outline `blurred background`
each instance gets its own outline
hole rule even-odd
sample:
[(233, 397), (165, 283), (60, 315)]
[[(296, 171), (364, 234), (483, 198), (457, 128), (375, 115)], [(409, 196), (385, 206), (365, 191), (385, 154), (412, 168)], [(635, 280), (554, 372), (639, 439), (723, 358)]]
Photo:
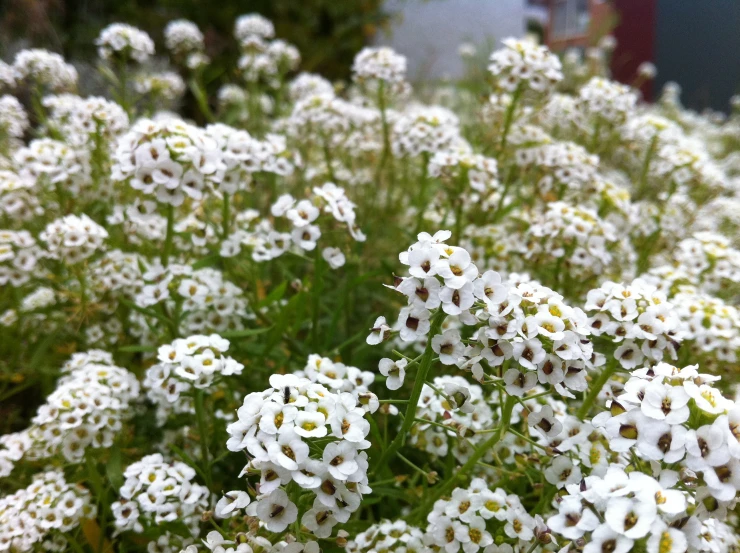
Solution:
[(303, 57), (302, 68), (335, 79), (347, 77), (354, 54), (367, 43), (389, 44), (409, 58), (409, 74), (418, 81), (462, 78), (476, 62), (482, 68), (489, 53), (501, 38), (532, 33), (556, 52), (579, 51), (584, 55), (609, 34), (617, 40), (609, 62), (614, 79), (634, 85), (640, 65), (648, 61), (657, 67), (657, 77), (640, 85), (646, 99), (651, 100), (668, 81), (680, 84), (683, 103), (691, 109), (729, 111), (728, 98), (737, 93), (740, 80), (740, 0), (295, 0), (221, 0), (215, 4), (196, 0), (0, 0), (2, 55), (6, 60), (22, 47), (39, 46), (58, 51), (77, 63), (94, 57), (94, 40), (100, 29), (111, 22), (122, 21), (140, 27), (160, 42), (163, 28), (168, 20), (184, 17), (197, 23), (206, 34), (208, 53), (214, 61), (209, 71), (211, 86), (217, 87), (226, 69), (234, 66), (237, 50), (231, 35), (234, 19), (242, 13), (257, 12), (275, 21), (277, 36), (297, 45)]

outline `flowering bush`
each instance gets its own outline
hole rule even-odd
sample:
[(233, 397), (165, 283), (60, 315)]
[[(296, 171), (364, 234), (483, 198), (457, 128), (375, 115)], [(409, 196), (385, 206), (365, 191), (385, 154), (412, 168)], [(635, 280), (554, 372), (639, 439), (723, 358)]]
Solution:
[[(56, 53), (27, 49), (0, 67), (0, 380), (0, 552), (315, 553), (345, 549), (350, 553), (727, 552), (740, 550), (740, 405), (736, 400), (740, 354), (739, 115), (698, 114), (682, 108), (676, 87), (668, 87), (658, 104), (643, 103), (636, 88), (611, 81), (605, 67), (611, 44), (606, 40), (584, 60), (571, 52), (563, 58), (527, 40), (508, 39), (489, 58), (489, 96), (471, 95), (464, 85), (414, 94), (403, 55), (385, 47), (364, 49), (355, 58), (352, 81), (339, 84), (300, 70), (300, 53), (262, 16), (244, 15), (233, 25), (240, 56), (231, 81), (211, 99), (204, 90), (202, 69), (208, 64), (204, 35), (193, 21), (172, 20), (163, 31), (169, 66), (146, 33), (123, 23), (106, 27), (96, 42), (108, 95), (85, 97), (75, 69)], [(201, 111), (195, 122), (178, 115), (178, 100), (191, 93)], [(460, 52), (471, 64), (475, 48), (467, 44)], [(651, 78), (656, 68), (642, 67), (638, 78)]]

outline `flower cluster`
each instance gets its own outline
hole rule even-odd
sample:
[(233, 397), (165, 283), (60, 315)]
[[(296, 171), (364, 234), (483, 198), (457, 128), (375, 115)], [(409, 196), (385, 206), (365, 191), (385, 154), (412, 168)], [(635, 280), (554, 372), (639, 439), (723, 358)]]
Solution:
[(249, 14), (238, 18), (235, 25), (234, 35), (239, 43), (242, 53), (237, 65), (242, 77), (248, 82), (265, 81), (270, 87), (279, 88), (282, 78), (297, 67), (300, 61), (300, 53), (294, 46), (280, 39), (270, 40), (275, 36), (274, 26), (270, 21), (257, 14)]
[(29, 125), (28, 117), (22, 105), (14, 96), (8, 95), (4, 95), (0, 97), (0, 140), (4, 141), (10, 138), (15, 139), (22, 138)]
[[(735, 434), (736, 406), (711, 385), (717, 379), (700, 373), (695, 365), (679, 369), (663, 362), (653, 367), (636, 370), (624, 385), (624, 392), (610, 401), (610, 409), (594, 418), (594, 424), (603, 428), (612, 451), (623, 453), (629, 452), (665, 468), (657, 480), (639, 471), (627, 474), (621, 466), (613, 465), (602, 477), (588, 476), (583, 483), (566, 486), (568, 493), (559, 507), (559, 514), (549, 519), (548, 524), (553, 531), (571, 540), (581, 539), (587, 532), (592, 532), (591, 539), (599, 543), (610, 541), (627, 551), (635, 541), (647, 538), (648, 548), (682, 551), (700, 551), (705, 549), (705, 540), (727, 541), (727, 546), (736, 544), (737, 538), (723, 526), (727, 505), (733, 503), (738, 487), (737, 438)], [(692, 477), (693, 492), (689, 495), (683, 482)], [(669, 467), (682, 467), (680, 474)], [(687, 509), (693, 514), (685, 516)]]
[[(317, 244), (323, 233), (320, 224), (328, 225), (335, 221), (347, 229), (352, 239), (359, 242), (364, 242), (366, 238), (356, 223), (355, 204), (347, 198), (345, 190), (330, 182), (320, 187), (315, 187), (311, 198), (298, 201), (289, 194), (279, 197), (270, 209), (273, 217), (286, 218), (292, 227), (291, 232), (280, 232), (266, 221), (255, 232), (241, 237), (241, 241), (255, 246), (251, 255), (255, 261), (271, 260), (283, 254), (293, 246), (299, 250), (312, 251), (316, 249)], [(324, 258), (334, 270), (344, 265), (346, 256), (336, 247), (325, 247), (322, 252)], [(319, 217), (323, 213), (331, 215), (332, 221)]]
[(132, 61), (138, 63), (145, 63), (154, 53), (154, 42), (145, 32), (130, 25), (119, 23), (114, 23), (103, 29), (94, 43), (98, 46), (98, 53), (101, 59), (109, 61), (113, 60), (125, 62)]
[(346, 522), (360, 504), (363, 495), (371, 491), (367, 484), (368, 459), (364, 451), (370, 444), (366, 439), (371, 427), (364, 418), (365, 412), (350, 393), (332, 391), (321, 384), (293, 375), (272, 375), (268, 390), (249, 394), (237, 412), (238, 420), (228, 425), (229, 439), (226, 445), (231, 452), (245, 450), (251, 458), (243, 472), (247, 474), (256, 473), (260, 476), (257, 500), (249, 505), (247, 513), (258, 517), (268, 531), (279, 533), (298, 518), (298, 508), (283, 488), (292, 482), (315, 495), (313, 506), (302, 514), (301, 524), (318, 537), (329, 537), (336, 522)]
[(174, 55), (178, 57), (186, 57), (204, 50), (204, 36), (196, 24), (188, 20), (180, 19), (169, 22), (164, 30), (164, 35), (166, 48)]
[(671, 301), (681, 321), (680, 334), (684, 344), (694, 348), (699, 354), (707, 353), (721, 362), (735, 363), (738, 359), (738, 352), (740, 348), (740, 314), (734, 305), (726, 303), (720, 299), (706, 294), (700, 294), (688, 287), (682, 287), (678, 293), (671, 297)]
[(533, 221), (527, 232), (527, 250), (524, 257), (532, 260), (536, 259), (563, 262), (567, 269), (578, 275), (602, 274), (613, 264), (613, 250), (617, 241), (616, 230), (610, 222), (602, 220), (594, 210), (559, 201), (548, 204), (546, 212), (542, 215), (532, 215)]
[[(494, 419), (493, 411), (488, 403), (495, 403), (485, 396), (481, 386), (471, 384), (463, 377), (442, 376), (434, 378), (433, 387), (426, 383), (422, 390), (417, 411), (418, 418), (426, 422), (420, 422), (412, 428), (410, 443), (429, 454), (444, 457), (452, 453), (461, 463), (468, 459), (472, 450), (470, 446), (479, 443), (483, 438), (482, 434), (474, 435), (474, 433), (491, 427)], [(405, 360), (395, 362), (397, 374), (391, 369), (385, 384), (391, 389), (395, 389), (394, 377), (402, 383)], [(462, 443), (448, 438), (461, 435), (469, 436), (469, 443)], [(380, 367), (381, 374), (387, 371)], [(450, 442), (456, 444), (450, 449)], [(389, 365), (389, 359), (384, 364)]]
[[(476, 327), (473, 342), (466, 348), (459, 331), (451, 329), (431, 337), (433, 350), (440, 354), (440, 363), (470, 370), (478, 381), (485, 378), (484, 362), (491, 367), (499, 367), (513, 360), (519, 368), (509, 368), (503, 376), (507, 393), (520, 396), (532, 389), (538, 383), (553, 385), (560, 394), (572, 397), (568, 389), (583, 391), (586, 387), (586, 369), (591, 367), (593, 348), (588, 338), (589, 329), (585, 312), (564, 303), (563, 297), (552, 290), (533, 282), (503, 282), (500, 275), (492, 270), (480, 274), (466, 249), (445, 244), (450, 235), (449, 231), (440, 231), (433, 236), (423, 232), (418, 236), (419, 241), (400, 254), (401, 263), (409, 266), (410, 276), (399, 280), (395, 288), (407, 297), (408, 305), (401, 309), (397, 326), (401, 340), (408, 342), (419, 340), (429, 333), (432, 325), (432, 309), (437, 309), (436, 319), (446, 315), (456, 316), (462, 324)], [(378, 322), (372, 334), (378, 333)]]
[(353, 78), (360, 83), (382, 83), (390, 87), (397, 87), (403, 84), (406, 76), (406, 58), (388, 47), (380, 47), (378, 48), (365, 48), (356, 55), (352, 66)]
[(14, 153), (14, 162), (19, 169), (20, 176), (31, 181), (44, 188), (57, 188), (58, 200), (64, 202), (64, 187), (73, 192), (79, 192), (88, 179), (89, 167), (88, 158), (82, 150), (76, 150), (63, 142), (48, 138), (32, 140), (28, 146), (21, 148)]
[(347, 553), (368, 553), (372, 551), (402, 551), (424, 553), (428, 550), (422, 541), (424, 533), (418, 527), (408, 525), (404, 520), (383, 520), (378, 523), (372, 525), (366, 530), (353, 537), (346, 547)]
[(630, 87), (598, 77), (594, 77), (580, 89), (578, 99), (580, 108), (585, 116), (603, 121), (607, 124), (618, 126), (625, 122), (630, 114), (634, 113), (637, 97)]
[(495, 51), (491, 56), (488, 68), (496, 79), (498, 84), (503, 90), (511, 92), (522, 91), (546, 92), (556, 83), (562, 79), (561, 65), (559, 59), (546, 48), (528, 40), (519, 40), (508, 38), (503, 41), (504, 48)]
[(48, 124), (64, 137), (65, 141), (76, 146), (84, 146), (102, 138), (106, 143), (111, 144), (128, 129), (129, 119), (124, 109), (116, 103), (101, 97), (94, 97), (82, 98), (75, 95), (65, 94), (44, 97), (43, 104), (49, 112), (49, 119)]
[(73, 215), (68, 215), (49, 224), (40, 235), (40, 239), (46, 243), (50, 256), (69, 264), (75, 264), (88, 258), (104, 247), (104, 243), (108, 236), (108, 231), (84, 214), (80, 217)]
[(28, 50), (22, 50), (16, 54), (12, 66), (14, 73), (15, 80), (19, 82), (26, 82), (30, 88), (36, 86), (56, 92), (74, 88), (77, 82), (78, 76), (76, 69), (65, 61), (61, 55), (40, 49), (32, 49)]
[(691, 284), (709, 292), (716, 292), (729, 282), (734, 283), (740, 282), (740, 251), (732, 247), (728, 239), (721, 235), (709, 232), (699, 232), (692, 237), (684, 240), (679, 243), (673, 255), (679, 270), (687, 275)]
[[(428, 170), (430, 176), (438, 178), (447, 186), (464, 197), (467, 190), (459, 190), (459, 185), (461, 181), (474, 192), (469, 198), (474, 203), (476, 199), (475, 192), (484, 194), (495, 190), (499, 187), (498, 172), (498, 167), (496, 159), (473, 153), (469, 148), (461, 147), (454, 149), (435, 153), (429, 161)], [(486, 203), (482, 207), (488, 207)]]
[(137, 92), (143, 95), (150, 95), (155, 98), (159, 98), (171, 102), (180, 99), (186, 91), (186, 85), (182, 78), (177, 73), (170, 71), (157, 73), (139, 75), (136, 80), (135, 84), (135, 88)]
[(586, 311), (592, 314), (588, 322), (593, 335), (607, 338), (618, 345), (613, 355), (622, 367), (629, 370), (642, 366), (645, 362), (652, 364), (662, 361), (665, 356), (675, 359), (679, 341), (680, 318), (668, 301), (665, 294), (641, 279), (637, 279), (627, 285), (608, 281), (599, 288), (589, 291), (585, 306)]
[(461, 550), (467, 553), (475, 553), (481, 550), (491, 551), (489, 546), (493, 545), (493, 536), (487, 527), (501, 529), (508, 540), (530, 542), (537, 527), (535, 519), (529, 515), (516, 494), (508, 494), (501, 488), (491, 489), (484, 479), (474, 479), (468, 488), (457, 488), (453, 491), (449, 500), (438, 500), (427, 517), (426, 540), (444, 549), (446, 553), (456, 553)]
[(114, 180), (128, 182), (132, 188), (156, 197), (157, 201), (175, 206), (181, 205), (187, 198), (202, 199), (203, 193), (220, 182), (225, 171), (225, 165), (215, 140), (198, 128), (176, 119), (170, 119), (159, 122), (141, 118), (120, 140), (114, 156), (115, 162), (112, 169)]
[(28, 231), (6, 231), (0, 231), (0, 285), (20, 286), (26, 283), (39, 271), (38, 262), (45, 254)]
[(392, 146), (394, 155), (415, 157), (425, 153), (431, 155), (449, 148), (461, 140), (458, 118), (450, 111), (440, 107), (412, 106), (397, 119), (394, 125)]
[[(151, 265), (142, 275), (143, 283), (139, 292), (134, 298), (135, 303), (144, 309), (160, 304), (170, 311), (179, 313), (178, 326), (187, 334), (211, 331), (239, 330), (243, 326), (242, 321), (247, 315), (247, 303), (242, 290), (233, 283), (225, 279), (223, 274), (216, 269), (206, 268), (194, 270), (188, 265), (172, 264), (165, 268), (160, 263)], [(143, 336), (147, 335), (146, 317), (140, 312), (132, 315), (132, 321), (137, 323)]]
[(218, 386), (225, 376), (240, 375), (244, 365), (223, 354), (229, 349), (229, 341), (215, 334), (209, 336), (196, 335), (176, 340), (169, 345), (160, 346), (157, 355), (158, 363), (148, 369), (143, 384), (148, 398), (157, 408), (157, 416), (160, 423), (164, 423), (171, 414), (194, 413), (193, 401), (196, 390), (204, 390)]
[(275, 31), (273, 23), (269, 20), (257, 14), (249, 14), (241, 16), (235, 21), (234, 34), (237, 40), (241, 43), (245, 43), (250, 39), (256, 37), (262, 39), (272, 39), (275, 35)]
[[(127, 467), (123, 474), (125, 481), (119, 491), (120, 499), (111, 505), (117, 532), (131, 531), (141, 533), (153, 525), (160, 525), (176, 521), (184, 525), (193, 536), (197, 536), (201, 514), (207, 509), (210, 497), (207, 488), (194, 482), (196, 471), (183, 462), (166, 462), (161, 454), (153, 454), (145, 457)], [(162, 549), (174, 553), (190, 542), (170, 533), (165, 534), (168, 547)]]
[(112, 445), (118, 432), (123, 428), (124, 421), (133, 415), (132, 404), (138, 398), (140, 389), (139, 382), (132, 373), (123, 368), (107, 364), (109, 359), (101, 359), (102, 363), (89, 361), (78, 367), (72, 367), (69, 373), (59, 379), (56, 389), (46, 398), (46, 402), (38, 410), (27, 432), (34, 446), (25, 454), (32, 458), (44, 458), (60, 454), (70, 463), (81, 463), (87, 449), (107, 448)]
[(71, 547), (63, 534), (78, 527), (83, 520), (94, 518), (97, 512), (89, 491), (67, 482), (63, 472), (57, 469), (37, 473), (30, 485), (11, 494), (0, 498), (0, 551), (12, 551), (23, 552), (41, 549), (48, 551), (64, 551)]

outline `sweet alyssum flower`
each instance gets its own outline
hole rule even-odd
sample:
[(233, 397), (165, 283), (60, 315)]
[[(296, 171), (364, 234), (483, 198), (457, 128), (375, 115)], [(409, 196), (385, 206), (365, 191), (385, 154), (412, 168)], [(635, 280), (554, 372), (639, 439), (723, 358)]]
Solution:
[(260, 475), (257, 498), (248, 506), (247, 513), (258, 517), (270, 531), (281, 532), (299, 516), (299, 510), (283, 488), (292, 482), (315, 495), (314, 509), (302, 515), (317, 535), (328, 536), (334, 523), (346, 521), (359, 505), (363, 494), (371, 492), (367, 484), (367, 455), (364, 451), (369, 445), (365, 438), (369, 432), (369, 425), (364, 418), (365, 412), (351, 393), (331, 391), (321, 384), (293, 375), (273, 375), (270, 379), (271, 389), (248, 395), (237, 412), (237, 420), (228, 426), (229, 438), (226, 446), (232, 451), (246, 450), (251, 458), (243, 472), (249, 474), (256, 472)]
[(162, 425), (170, 415), (181, 413), (194, 413), (193, 394), (198, 390), (205, 390), (220, 385), (225, 377), (241, 374), (244, 365), (223, 354), (229, 349), (229, 341), (215, 334), (209, 335), (196, 335), (176, 340), (171, 344), (162, 346), (158, 349), (157, 356), (158, 363), (148, 369), (143, 384), (149, 400), (157, 406), (157, 415)]

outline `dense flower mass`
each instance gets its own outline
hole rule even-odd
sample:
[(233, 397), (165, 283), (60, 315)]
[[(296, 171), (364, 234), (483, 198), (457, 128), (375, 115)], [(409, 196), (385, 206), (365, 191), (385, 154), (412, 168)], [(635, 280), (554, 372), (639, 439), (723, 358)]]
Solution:
[(70, 546), (64, 533), (74, 532), (83, 520), (95, 517), (96, 509), (91, 500), (91, 494), (85, 489), (66, 482), (63, 472), (56, 470), (37, 473), (29, 486), (14, 493), (0, 498), (0, 550), (25, 552), (35, 550), (39, 547), (51, 551), (64, 551)]
[(115, 23), (102, 30), (96, 41), (99, 56), (105, 60), (133, 61), (143, 63), (154, 54), (154, 43), (145, 32), (130, 25)]
[[(365, 411), (352, 394), (347, 392), (334, 392), (317, 381), (291, 375), (273, 375), (270, 379), (270, 389), (248, 395), (237, 412), (238, 419), (227, 428), (230, 436), (226, 446), (232, 451), (246, 450), (252, 458), (242, 472), (256, 471), (260, 474), (259, 495), (247, 512), (259, 518), (270, 532), (279, 532), (298, 519), (298, 510), (283, 488), (293, 482), (314, 496), (312, 508), (304, 513), (300, 522), (318, 537), (329, 537), (336, 522), (346, 522), (361, 503), (363, 494), (371, 493), (367, 478), (368, 460), (365, 451), (371, 444), (366, 440), (370, 427), (364, 417)], [(332, 365), (328, 372), (332, 377), (339, 368)], [(323, 364), (325, 360), (317, 359), (316, 364)]]
[(183, 339), (177, 339), (170, 345), (161, 346), (158, 351), (157, 358), (159, 362), (148, 369), (143, 384), (149, 400), (157, 406), (158, 419), (163, 422), (172, 413), (194, 413), (193, 401), (196, 390), (203, 390), (220, 384), (224, 376), (240, 375), (243, 369), (243, 365), (222, 354), (230, 347), (228, 341), (215, 334), (210, 336), (196, 335)]
[[(676, 84), (666, 86), (656, 104), (645, 103), (638, 88), (656, 69), (641, 66), (630, 85), (611, 80), (608, 69), (615, 42), (608, 36), (586, 51), (557, 54), (529, 39), (506, 38), (488, 58), (477, 43), (460, 45), (466, 76), (413, 90), (404, 54), (381, 44), (359, 50), (344, 82), (307, 72), (318, 65), (280, 37), (287, 24), (249, 13), (236, 19), (233, 37), (217, 37), (205, 22), (175, 19), (150, 35), (125, 23), (113, 23), (95, 41), (101, 60), (79, 64), (81, 76), (60, 54), (28, 48), (0, 68), (0, 553), (50, 552), (205, 553), (525, 553), (732, 553), (740, 550), (740, 378), (740, 98), (729, 115), (685, 110)], [(232, 51), (234, 66), (216, 75), (208, 55)]]
[[(181, 462), (167, 463), (161, 454), (151, 454), (128, 466), (123, 474), (125, 480), (119, 491), (120, 499), (110, 506), (115, 518), (116, 532), (131, 531), (140, 533), (153, 525), (165, 525), (169, 522), (177, 521), (185, 526), (193, 536), (198, 535), (198, 520), (208, 505), (209, 493), (205, 487), (194, 482), (195, 470)], [(160, 547), (166, 551), (178, 551), (193, 540), (165, 533), (165, 544), (159, 543)]]

